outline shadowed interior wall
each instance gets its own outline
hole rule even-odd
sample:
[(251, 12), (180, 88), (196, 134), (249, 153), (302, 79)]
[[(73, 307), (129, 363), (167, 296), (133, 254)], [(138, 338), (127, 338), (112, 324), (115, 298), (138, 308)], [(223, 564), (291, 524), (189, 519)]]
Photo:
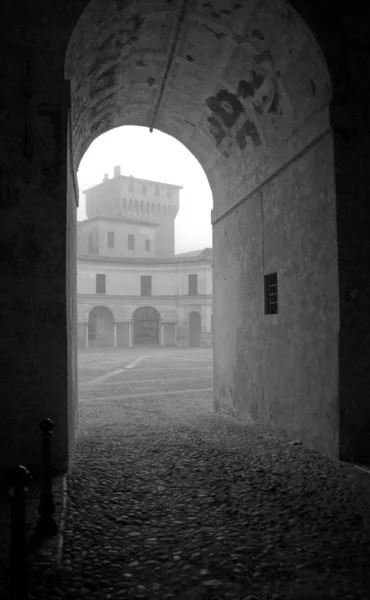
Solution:
[[(67, 329), (67, 377), (68, 389), (67, 404), (64, 408), (67, 425), (63, 432), (66, 437), (59, 453), (65, 456), (64, 460), (68, 466), (73, 452), (78, 422), (78, 355), (77, 306), (77, 229), (76, 225), (78, 200), (78, 185), (73, 157), (70, 111), (68, 115), (67, 140), (67, 215), (66, 238), (66, 278), (67, 282), (66, 289)], [(55, 454), (52, 462), (53, 466), (57, 462)], [(64, 464), (60, 466), (64, 469)]]

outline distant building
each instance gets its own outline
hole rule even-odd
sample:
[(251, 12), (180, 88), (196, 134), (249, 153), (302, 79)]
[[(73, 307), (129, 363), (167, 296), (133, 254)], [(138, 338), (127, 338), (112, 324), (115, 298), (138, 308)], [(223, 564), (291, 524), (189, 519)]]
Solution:
[(120, 167), (115, 167), (112, 180), (105, 175), (103, 182), (85, 191), (87, 220), (79, 222), (77, 244), (78, 337), (80, 346), (101, 345), (123, 346), (150, 345), (172, 346), (170, 345), (212, 346), (212, 266), (213, 260), (211, 248), (175, 255), (175, 219), (179, 209), (179, 186), (129, 177), (121, 175)]

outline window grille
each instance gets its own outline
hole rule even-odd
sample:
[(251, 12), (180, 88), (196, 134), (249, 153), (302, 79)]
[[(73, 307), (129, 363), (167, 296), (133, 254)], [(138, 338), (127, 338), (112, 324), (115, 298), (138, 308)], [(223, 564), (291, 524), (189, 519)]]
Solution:
[(278, 314), (278, 288), (277, 273), (272, 273), (264, 276), (265, 300), (265, 314)]

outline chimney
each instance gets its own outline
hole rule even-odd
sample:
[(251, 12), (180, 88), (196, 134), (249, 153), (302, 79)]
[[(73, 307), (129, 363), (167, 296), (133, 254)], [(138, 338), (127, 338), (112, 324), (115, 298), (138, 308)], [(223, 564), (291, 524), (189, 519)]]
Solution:
[(106, 174), (108, 173), (104, 174), (103, 182), (107, 181), (108, 179), (108, 174)]
[(121, 174), (121, 167), (119, 166), (115, 166), (114, 169), (114, 176), (115, 178), (120, 176)]

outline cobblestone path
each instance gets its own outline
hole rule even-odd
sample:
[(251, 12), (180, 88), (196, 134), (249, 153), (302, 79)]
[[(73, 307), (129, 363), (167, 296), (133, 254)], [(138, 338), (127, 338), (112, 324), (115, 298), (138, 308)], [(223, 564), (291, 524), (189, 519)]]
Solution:
[(80, 355), (80, 426), (74, 464), (69, 481), (69, 510), (64, 545), (63, 565), (66, 576), (63, 584), (46, 590), (45, 585), (39, 586), (35, 597), (50, 598), (128, 599), (133, 598), (207, 600), (348, 599), (370, 599), (370, 478), (298, 445), (291, 444), (227, 416), (215, 414), (212, 407), (212, 356), (210, 350), (162, 350), (139, 353), (109, 353), (87, 352)]

